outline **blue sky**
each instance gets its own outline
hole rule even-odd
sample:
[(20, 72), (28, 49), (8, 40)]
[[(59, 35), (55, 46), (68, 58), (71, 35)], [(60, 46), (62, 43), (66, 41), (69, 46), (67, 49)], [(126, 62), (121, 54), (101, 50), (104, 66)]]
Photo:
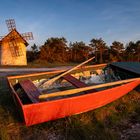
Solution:
[(60, 37), (64, 36), (69, 41), (83, 41), (87, 44), (93, 38), (98, 38), (102, 37), (105, 42), (109, 45), (115, 40), (125, 43), (129, 42), (130, 40), (137, 41), (140, 37), (140, 0), (0, 0), (0, 35), (3, 35), (7, 33), (7, 28), (5, 23), (5, 19), (14, 18), (16, 21), (17, 30), (21, 33), (24, 32), (32, 31), (34, 35), (34, 41), (31, 41), (31, 44), (35, 43), (39, 45), (43, 44), (46, 39), (50, 37)]

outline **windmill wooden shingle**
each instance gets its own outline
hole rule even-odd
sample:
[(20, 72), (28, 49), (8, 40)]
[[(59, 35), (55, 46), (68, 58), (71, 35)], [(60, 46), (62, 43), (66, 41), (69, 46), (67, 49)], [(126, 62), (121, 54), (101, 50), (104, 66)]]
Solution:
[(16, 29), (15, 23), (14, 19), (8, 19), (10, 20), (6, 20), (6, 22), (9, 32), (7, 35), (0, 38), (0, 65), (27, 65), (26, 50), (26, 46), (27, 48), (28, 44), (26, 40), (30, 40), (33, 39), (33, 36), (31, 32), (27, 33), (20, 34)]

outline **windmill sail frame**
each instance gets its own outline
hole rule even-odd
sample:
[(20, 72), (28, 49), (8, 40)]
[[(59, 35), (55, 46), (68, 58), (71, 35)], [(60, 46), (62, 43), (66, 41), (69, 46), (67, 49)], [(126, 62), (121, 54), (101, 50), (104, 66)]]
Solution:
[[(22, 49), (19, 42), (20, 39), (18, 35), (10, 34), (8, 38), (10, 39), (7, 39), (10, 51), (11, 51), (11, 55), (14, 57), (18, 57), (23, 55)], [(13, 32), (11, 31), (16, 30), (16, 24), (14, 19), (9, 19), (5, 21), (9, 32)], [(28, 32), (20, 34), (21, 36), (22, 37), (26, 40), (31, 40), (35, 39), (33, 37), (33, 33), (31, 32)], [(1, 36), (0, 39), (1, 40), (5, 37), (3, 36)]]

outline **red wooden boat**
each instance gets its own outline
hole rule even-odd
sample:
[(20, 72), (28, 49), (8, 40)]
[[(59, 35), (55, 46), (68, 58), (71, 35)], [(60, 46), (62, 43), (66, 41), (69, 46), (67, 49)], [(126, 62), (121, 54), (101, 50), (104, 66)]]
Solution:
[[(111, 87), (112, 88), (102, 89), (103, 88), (96, 89), (97, 85), (89, 90), (82, 90), (86, 87), (87, 88), (86, 84), (78, 80), (73, 76), (72, 75), (78, 71), (80, 70), (78, 69), (77, 69), (70, 74), (63, 76), (63, 79), (78, 89), (81, 89), (80, 94), (75, 94), (71, 95), (61, 96), (43, 100), (39, 100), (40, 92), (36, 86), (35, 86), (33, 81), (44, 78), (46, 76), (51, 76), (59, 73), (64, 71), (65, 70), (40, 73), (30, 74), (25, 75), (15, 76), (8, 77), (8, 81), (11, 89), (14, 100), (21, 115), (27, 127), (36, 124), (45, 122), (72, 115), (77, 114), (98, 108), (103, 106), (114, 101), (123, 96), (132, 90), (140, 84), (140, 78), (134, 77), (135, 79), (128, 81), (128, 83), (124, 82), (122, 82), (123, 83), (127, 83), (122, 85), (120, 81), (120, 82), (119, 86)], [(85, 67), (84, 70), (91, 69), (89, 70), (98, 69), (99, 67), (103, 68), (107, 65), (97, 65), (99, 66), (95, 66)], [(87, 87), (93, 87), (93, 85), (91, 85)], [(71, 90), (75, 90), (75, 89), (71, 89)], [(59, 93), (61, 93), (60, 90)]]

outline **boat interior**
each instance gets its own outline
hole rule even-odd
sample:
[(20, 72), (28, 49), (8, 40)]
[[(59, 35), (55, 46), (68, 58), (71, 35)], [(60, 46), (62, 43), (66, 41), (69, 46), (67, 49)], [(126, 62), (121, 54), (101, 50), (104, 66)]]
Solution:
[[(47, 72), (22, 75), (16, 76), (12, 76), (8, 77), (8, 80), (11, 87), (18, 96), (21, 101), (23, 105), (29, 104), (47, 101), (56, 100), (60, 99), (65, 98), (82, 95), (96, 92), (107, 89), (108, 88), (112, 88), (121, 84), (123, 84), (122, 83), (115, 85), (105, 86), (99, 86), (98, 88), (98, 85), (102, 85), (108, 83), (124, 80), (131, 78), (138, 78), (133, 75), (127, 75), (121, 71), (114, 69), (108, 65), (106, 64), (103, 64), (99, 65), (83, 66), (63, 76), (54, 82), (50, 85), (49, 86), (45, 84), (45, 82), (65, 72), (65, 70), (59, 70)], [(97, 86), (97, 88), (94, 88), (94, 87), (89, 90), (82, 90), (85, 88), (91, 86)], [(77, 89), (74, 94), (70, 94), (69, 91), (74, 89)], [(44, 98), (39, 98), (40, 95), (50, 95)], [(65, 94), (61, 95), (61, 93), (62, 92)], [(51, 96), (53, 92), (54, 96)], [(60, 92), (60, 97), (59, 95)]]

